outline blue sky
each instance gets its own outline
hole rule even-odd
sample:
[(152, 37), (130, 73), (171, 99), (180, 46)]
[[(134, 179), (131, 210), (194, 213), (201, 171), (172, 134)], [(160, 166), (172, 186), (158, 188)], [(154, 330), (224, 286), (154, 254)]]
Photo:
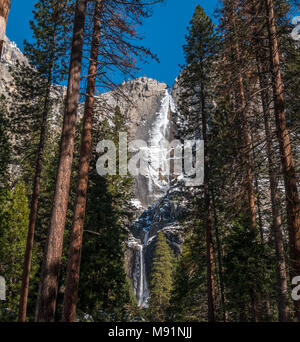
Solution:
[[(140, 29), (141, 34), (145, 37), (143, 41), (143, 45), (149, 48), (158, 55), (160, 62), (150, 61), (150, 64), (142, 65), (142, 71), (138, 76), (148, 76), (164, 82), (171, 86), (179, 72), (179, 68), (184, 62), (182, 47), (185, 41), (185, 36), (188, 24), (192, 17), (196, 5), (199, 4), (204, 8), (207, 14), (212, 16), (219, 0), (165, 0), (165, 2), (155, 6), (153, 16), (147, 19), (144, 24)], [(24, 39), (30, 40), (31, 36), (29, 21), (32, 17), (33, 6), (36, 0), (12, 0), (12, 4), (7, 29), (7, 35), (11, 40), (16, 42), (22, 51)]]

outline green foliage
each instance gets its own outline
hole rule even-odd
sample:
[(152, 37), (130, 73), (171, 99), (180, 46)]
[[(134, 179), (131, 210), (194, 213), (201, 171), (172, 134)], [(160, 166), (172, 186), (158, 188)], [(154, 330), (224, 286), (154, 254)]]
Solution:
[(274, 275), (274, 264), (271, 256), (268, 250), (267, 246), (258, 243), (255, 234), (249, 230), (249, 223), (242, 216), (234, 222), (231, 230), (231, 234), (227, 236), (224, 242), (225, 246), (224, 269), (224, 280), (226, 288), (227, 304), (227, 308), (230, 313), (230, 320), (237, 321), (249, 321), (253, 320), (252, 303), (255, 293), (267, 293), (269, 296), (272, 292), (272, 284), (271, 280)]
[[(87, 204), (80, 279), (78, 308), (82, 312), (90, 314), (95, 321), (129, 321), (136, 311), (136, 300), (133, 295), (132, 286), (126, 275), (124, 264), (125, 242), (128, 237), (128, 232), (125, 227), (131, 216), (128, 204), (132, 197), (132, 178), (119, 176), (120, 175), (102, 177), (97, 174), (95, 165), (97, 157), (94, 152), (91, 164), (91, 169), (89, 179), (88, 200)], [(94, 139), (110, 139), (118, 143), (118, 136), (120, 127), (124, 128), (124, 121), (118, 108), (116, 109), (112, 127), (106, 119), (102, 122), (100, 131), (94, 133)]]
[(40, 128), (42, 120), (44, 97), (47, 88), (46, 81), (37, 71), (26, 65), (18, 65), (10, 71), (13, 77), (12, 92), (10, 95), (10, 131), (13, 136), (13, 140), (12, 151), (15, 164), (18, 164), (22, 177), (28, 189), (31, 188), (35, 167), (36, 156), (37, 152), (40, 134)]
[(38, 0), (35, 4), (33, 14), (34, 19), (30, 21), (30, 24), (34, 39), (32, 42), (25, 41), (25, 54), (34, 68), (38, 70), (39, 74), (43, 76), (47, 79), (50, 72), (51, 73), (53, 82), (58, 82), (66, 78), (68, 71), (68, 59), (66, 57), (70, 49), (71, 35), (74, 7), (74, 1), (68, 0)]
[[(2, 306), (0, 315), (7, 319), (7, 315), (11, 319), (16, 317), (20, 295), (21, 282), (23, 267), (23, 262), (26, 245), (26, 239), (29, 220), (29, 214), (28, 201), (26, 195), (26, 191), (24, 183), (19, 181), (12, 191), (7, 189), (2, 190), (0, 199), (1, 203), (0, 224), (0, 274), (5, 277), (7, 288), (7, 300)], [(34, 252), (33, 259), (33, 265), (31, 273), (31, 277), (34, 278), (37, 270), (36, 254)]]
[(210, 17), (207, 16), (203, 8), (199, 5), (197, 5), (194, 13), (192, 21), (190, 22), (189, 33), (186, 37), (187, 44), (184, 47), (185, 57), (187, 64), (194, 63), (201, 63), (205, 61), (203, 60), (214, 54), (216, 50), (217, 37), (215, 33), (215, 28)]
[[(64, 108), (62, 88), (54, 85), (65, 78), (68, 60), (67, 56), (70, 48), (70, 30), (72, 26), (73, 1), (65, 0), (61, 1), (55, 0), (38, 0), (34, 6), (33, 19), (30, 23), (33, 37), (30, 43), (25, 41), (24, 46), (24, 51), (29, 63), (19, 64), (9, 67), (12, 78), (7, 99), (10, 110), (8, 129), (13, 141), (12, 150), (14, 163), (18, 168), (18, 172), (25, 184), (28, 194), (31, 194), (32, 185), (36, 169), (36, 164), (40, 147), (44, 150), (43, 163), (44, 168), (42, 172), (38, 215), (35, 236), (35, 258), (38, 258), (38, 265), (42, 260), (42, 251), (44, 247), (55, 186), (59, 138), (57, 133), (61, 122), (62, 112)], [(31, 299), (36, 298), (38, 279), (31, 279), (29, 297), (28, 315), (30, 319), (35, 309)], [(23, 265), (23, 260), (19, 260), (20, 269)], [(42, 141), (42, 126), (45, 128)], [(24, 242), (27, 235), (25, 229), (24, 234)]]
[(51, 211), (55, 188), (56, 180), (56, 176), (58, 164), (59, 150), (59, 138), (58, 133), (55, 133), (49, 130), (45, 146), (42, 175), (41, 176), (41, 189), (39, 197), (39, 206), (36, 229), (35, 239), (41, 246), (41, 255), (44, 248), (44, 244), (46, 240), (47, 229), (48, 229), (50, 223), (50, 219), (49, 214)]
[(68, 54), (70, 46), (70, 40), (69, 31), (71, 27), (73, 2), (69, 0), (57, 1), (59, 0), (40, 0), (36, 2), (33, 14), (34, 20), (30, 22), (33, 35), (33, 39), (31, 43), (25, 41), (24, 53), (28, 59), (29, 63), (13, 65), (10, 69), (13, 80), (9, 90), (10, 94), (10, 124), (12, 133), (14, 137), (13, 151), (15, 160), (21, 168), (22, 176), (27, 188), (31, 188), (37, 157), (37, 151), (40, 141), (41, 124), (46, 116), (46, 127), (50, 119), (52, 123), (59, 122), (63, 106), (62, 88), (53, 86), (66, 77), (67, 71)]
[(197, 137), (201, 136), (201, 125), (202, 114), (210, 104), (212, 97), (212, 89), (215, 85), (211, 83), (214, 69), (213, 62), (218, 49), (219, 39), (215, 32), (215, 28), (211, 19), (205, 13), (202, 7), (199, 4), (196, 8), (186, 36), (186, 45), (183, 46), (186, 63), (179, 79), (179, 83), (184, 91), (180, 94), (179, 105), (180, 111), (184, 118), (187, 124), (183, 128), (179, 127), (180, 138), (191, 135)]
[(175, 259), (172, 251), (168, 244), (165, 236), (163, 232), (158, 233), (153, 259), (151, 277), (150, 291), (149, 314), (151, 321), (162, 322), (166, 320), (167, 314), (167, 310), (170, 304), (170, 300), (172, 288), (173, 277), (174, 263)]
[[(171, 299), (171, 306), (169, 312), (171, 321), (178, 322), (200, 322), (206, 320), (207, 303), (206, 294), (206, 258), (205, 237), (203, 232), (201, 235), (201, 230), (199, 229), (193, 233), (189, 233), (183, 245), (182, 252), (178, 259), (174, 280), (174, 284)], [(202, 226), (199, 222), (197, 226)]]
[[(184, 49), (186, 64), (179, 79), (182, 89), (179, 102), (180, 111), (184, 119), (183, 129), (179, 127), (179, 137), (205, 138), (205, 144), (207, 157), (206, 174), (206, 181), (211, 189), (212, 180), (207, 169), (211, 165), (213, 157), (212, 149), (215, 137), (210, 131), (216, 110), (212, 105), (216, 98), (215, 85), (217, 54), (219, 47), (219, 38), (216, 33), (214, 25), (201, 6), (197, 5), (189, 27)], [(172, 296), (170, 314), (173, 321), (203, 321), (207, 319), (206, 268), (206, 245), (205, 234), (206, 228), (203, 223), (204, 214), (203, 188), (195, 190), (194, 198), (188, 203), (194, 207), (189, 219), (190, 229), (194, 231), (185, 241), (182, 254), (179, 258), (175, 279), (174, 289)], [(206, 136), (204, 136), (204, 126), (207, 126)]]

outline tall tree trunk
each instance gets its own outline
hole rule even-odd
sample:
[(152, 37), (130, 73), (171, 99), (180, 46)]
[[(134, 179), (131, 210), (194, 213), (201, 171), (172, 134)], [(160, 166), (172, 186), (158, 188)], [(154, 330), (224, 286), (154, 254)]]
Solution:
[[(263, 223), (262, 213), (261, 204), (261, 198), (259, 188), (259, 180), (257, 172), (254, 171), (253, 173), (254, 183), (254, 187), (255, 191), (257, 194), (257, 198), (256, 202), (258, 221), (258, 228), (260, 236), (260, 240), (262, 245), (264, 244), (264, 240)], [(256, 160), (255, 159), (255, 155), (254, 140), (253, 134), (251, 133), (252, 161)]]
[(215, 197), (213, 189), (211, 191), (212, 197), (212, 201), (214, 216), (214, 221), (216, 240), (217, 248), (218, 268), (219, 277), (220, 285), (221, 299), (223, 314), (223, 319), (225, 323), (228, 319), (228, 313), (225, 307), (226, 302), (225, 299), (225, 289), (224, 285), (223, 268), (223, 256), (218, 225), (219, 224), (216, 209)]
[[(240, 101), (240, 108), (242, 116), (242, 128), (244, 144), (244, 148), (246, 161), (247, 185), (248, 207), (249, 216), (251, 223), (251, 230), (256, 232), (257, 226), (256, 221), (255, 200), (255, 196), (253, 184), (253, 163), (251, 155), (252, 144), (250, 135), (247, 115), (246, 100), (242, 75), (239, 71), (238, 78), (238, 89)], [(238, 44), (236, 42), (235, 47), (238, 61), (239, 59), (240, 53)]]
[(242, 136), (244, 144), (245, 161), (246, 163), (247, 182), (246, 186), (247, 190), (247, 203), (248, 201), (247, 209), (250, 221), (251, 221), (251, 230), (256, 233), (257, 229), (256, 219), (255, 202), (255, 196), (253, 184), (253, 161), (251, 155), (252, 144), (249, 129), (246, 98), (244, 86), (244, 80), (242, 72), (241, 53), (237, 29), (236, 16), (235, 8), (239, 7), (238, 6), (238, 0), (232, 1), (226, 1), (227, 10), (227, 14), (230, 18), (230, 25), (229, 29), (233, 31), (232, 43), (232, 47), (229, 48), (234, 52), (235, 56), (235, 63), (237, 63), (238, 68), (236, 77), (238, 89), (237, 88), (238, 96), (236, 98), (237, 105), (242, 118)]
[[(253, 232), (257, 235), (256, 211), (255, 208), (255, 195), (253, 183), (253, 162), (251, 154), (252, 144), (249, 129), (248, 119), (247, 114), (247, 106), (244, 85), (244, 80), (241, 72), (239, 70), (238, 73), (237, 79), (238, 83), (239, 103), (242, 118), (242, 128), (244, 145), (245, 159), (246, 163), (247, 185), (246, 183), (248, 206), (247, 204), (247, 209), (251, 225), (250, 227), (252, 232)], [(262, 317), (261, 316), (262, 307), (261, 298), (261, 294), (254, 291), (253, 296), (253, 316), (255, 321), (261, 321)], [(234, 32), (234, 49), (236, 56), (237, 63), (241, 67), (241, 57), (240, 47), (238, 42), (235, 13), (232, 9), (232, 25)]]
[(1, 60), (3, 49), (5, 35), (6, 31), (6, 27), (9, 13), (11, 2), (11, 0), (0, 0), (0, 60)]
[(271, 305), (269, 293), (267, 293), (265, 294), (265, 298), (266, 314), (266, 320), (267, 322), (271, 322), (272, 320), (272, 316)]
[(71, 171), (72, 166), (78, 102), (84, 37), (84, 29), (86, 13), (87, 0), (77, 0), (76, 5), (73, 34), (71, 58), (69, 70), (69, 77), (66, 104), (60, 150), (60, 157), (56, 183), (50, 226), (48, 232), (41, 277), (36, 313), (36, 321), (43, 322), (53, 322), (55, 314), (59, 272), (62, 254), (64, 231), (69, 194)]
[[(25, 322), (26, 316), (28, 297), (30, 277), (34, 239), (35, 229), (38, 210), (39, 193), (40, 189), (41, 176), (43, 164), (43, 159), (45, 140), (46, 138), (47, 122), (50, 100), (50, 96), (52, 80), (53, 64), (49, 68), (48, 80), (44, 102), (42, 119), (40, 137), (35, 174), (34, 178), (29, 221), (27, 241), (24, 262), (19, 308), (19, 314), (18, 318), (19, 322)], [(54, 54), (55, 32), (53, 36), (52, 63), (53, 63)]]
[[(276, 23), (273, 1), (271, 0), (265, 0), (267, 12), (270, 50), (273, 82), (274, 108), (276, 125), (277, 137), (279, 142), (285, 186), (287, 213), (289, 229), (290, 241), (291, 275), (295, 277), (300, 275), (300, 206), (294, 162), (289, 133), (286, 122), (285, 113), (285, 107), (283, 89), (283, 85), (280, 66), (279, 46), (278, 45)], [(300, 321), (300, 301), (295, 301), (295, 320)]]
[(264, 61), (257, 58), (258, 66), (258, 70), (261, 92), (266, 138), (266, 143), (268, 162), (268, 167), (270, 187), (272, 211), (272, 229), (274, 236), (275, 243), (276, 261), (277, 288), (278, 292), (278, 300), (279, 322), (286, 322), (290, 320), (287, 275), (287, 269), (285, 260), (283, 239), (281, 227), (282, 226), (282, 222), (280, 210), (280, 198), (278, 190), (278, 184), (275, 157), (271, 127), (270, 122), (270, 113), (269, 106), (270, 100), (267, 88), (268, 83), (264, 72), (260, 66)]
[[(207, 277), (208, 311), (208, 322), (215, 322), (215, 290), (214, 267), (214, 254), (212, 232), (212, 226), (211, 205), (209, 183), (210, 176), (209, 157), (208, 143), (207, 130), (207, 117), (205, 105), (205, 94), (204, 85), (201, 81), (201, 100), (202, 128), (202, 132), (204, 143), (204, 223), (206, 231), (206, 247), (207, 251), (206, 255), (207, 263)], [(202, 74), (203, 76), (203, 69)]]
[(101, 14), (101, 1), (99, 1), (95, 7), (94, 20), (94, 25), (91, 49), (89, 72), (86, 95), (85, 110), (83, 120), (83, 127), (81, 145), (79, 172), (77, 187), (75, 206), (69, 254), (67, 273), (66, 287), (64, 296), (62, 321), (69, 322), (75, 322), (79, 280), (82, 245), (83, 231), (88, 183), (89, 160), (90, 160), (92, 136), (92, 125), (94, 110), (94, 102), (96, 79), (98, 54), (100, 38), (101, 26), (100, 16)]

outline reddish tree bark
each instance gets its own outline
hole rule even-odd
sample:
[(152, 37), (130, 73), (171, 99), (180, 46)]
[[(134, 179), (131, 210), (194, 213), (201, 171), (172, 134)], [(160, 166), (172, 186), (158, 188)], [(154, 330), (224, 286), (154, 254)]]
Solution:
[(84, 29), (86, 13), (87, 0), (77, 0), (75, 13), (73, 35), (72, 46), (67, 95), (66, 100), (66, 109), (64, 117), (60, 150), (60, 155), (53, 206), (52, 210), (50, 226), (48, 232), (44, 257), (38, 298), (36, 312), (36, 321), (43, 322), (52, 322), (54, 319), (58, 286), (58, 279), (62, 253), (64, 232), (69, 193), (75, 134), (79, 92), (84, 36)]
[(218, 268), (219, 279), (220, 287), (221, 299), (223, 315), (223, 320), (225, 323), (228, 319), (228, 313), (225, 306), (226, 304), (225, 292), (223, 268), (223, 255), (219, 229), (218, 225), (219, 225), (217, 213), (216, 208), (215, 198), (214, 191), (215, 190), (211, 189), (212, 204), (213, 208), (214, 223), (216, 239), (217, 250)]
[(66, 287), (64, 296), (62, 321), (69, 322), (75, 322), (76, 316), (76, 307), (77, 303), (81, 255), (82, 247), (83, 229), (84, 223), (88, 184), (88, 179), (89, 163), (91, 151), (92, 133), (92, 125), (94, 110), (94, 102), (96, 79), (98, 54), (101, 28), (101, 22), (100, 18), (101, 12), (101, 1), (99, 1), (95, 7), (94, 20), (94, 26), (92, 40), (89, 71), (87, 86), (82, 135), (80, 158), (79, 173), (77, 186), (76, 197), (69, 254), (67, 273)]
[(204, 223), (206, 231), (206, 253), (207, 275), (208, 308), (208, 322), (215, 322), (216, 319), (215, 314), (215, 289), (214, 266), (214, 251), (212, 233), (212, 217), (211, 210), (210, 187), (210, 174), (209, 157), (209, 153), (207, 131), (207, 117), (205, 105), (205, 96), (204, 85), (201, 81), (201, 95), (202, 103), (201, 105), (202, 109), (201, 113), (202, 117), (202, 132), (204, 144)]
[(11, 2), (11, 0), (0, 0), (0, 58), (1, 60), (2, 54), (4, 41), (6, 29), (7, 22), (10, 8)]
[[(299, 276), (300, 274), (300, 206), (295, 167), (289, 133), (286, 122), (285, 114), (284, 91), (280, 66), (280, 62), (279, 47), (277, 37), (276, 19), (275, 18), (274, 5), (272, 0), (266, 0), (265, 4), (266, 4), (268, 23), (269, 39), (271, 62), (273, 81), (274, 108), (277, 136), (279, 143), (281, 156), (281, 160), (284, 177), (287, 213), (289, 229), (290, 243), (291, 273), (292, 277)], [(300, 301), (295, 301), (295, 319), (300, 323)]]
[[(252, 144), (250, 135), (247, 115), (246, 100), (244, 86), (244, 81), (241, 72), (238, 72), (238, 88), (240, 103), (240, 109), (242, 116), (242, 125), (243, 137), (245, 148), (246, 163), (247, 181), (247, 187), (248, 205), (249, 217), (251, 221), (251, 229), (255, 232), (257, 228), (256, 220), (255, 201), (255, 196), (253, 184), (253, 161), (251, 155)], [(234, 47), (236, 54), (236, 58), (239, 63), (240, 59), (240, 47), (235, 36), (236, 43), (235, 41)], [(233, 16), (233, 25), (236, 36), (236, 31), (235, 14)]]
[[(276, 262), (277, 289), (278, 293), (278, 302), (279, 322), (287, 322), (290, 320), (289, 299), (288, 289), (287, 272), (284, 250), (284, 245), (282, 231), (282, 220), (280, 210), (280, 198), (278, 188), (278, 184), (277, 175), (278, 175), (274, 149), (270, 119), (270, 110), (269, 108), (270, 98), (268, 90), (268, 81), (267, 77), (269, 68), (265, 64), (266, 57), (264, 53), (260, 53), (258, 52), (256, 57), (258, 66), (259, 84), (260, 82), (262, 104), (266, 138), (266, 146), (268, 161), (268, 167), (272, 209), (272, 228), (275, 242)], [(258, 43), (258, 49), (261, 48)]]
[[(252, 232), (256, 235), (258, 234), (256, 219), (255, 200), (255, 195), (253, 183), (253, 162), (251, 154), (252, 144), (248, 121), (247, 105), (245, 93), (244, 83), (244, 79), (241, 71), (238, 71), (237, 81), (238, 85), (238, 94), (240, 110), (242, 118), (242, 129), (244, 145), (244, 149), (246, 165), (246, 178), (247, 202), (247, 209), (251, 225), (250, 227)], [(234, 33), (233, 40), (233, 47), (236, 57), (236, 61), (239, 67), (241, 67), (241, 55), (240, 46), (238, 42), (238, 35), (236, 21), (236, 14), (233, 6), (231, 9), (231, 16), (232, 26)], [(254, 290), (252, 301), (253, 313), (253, 317), (254, 321), (258, 322), (262, 320), (261, 313), (262, 310), (261, 295), (260, 293)]]

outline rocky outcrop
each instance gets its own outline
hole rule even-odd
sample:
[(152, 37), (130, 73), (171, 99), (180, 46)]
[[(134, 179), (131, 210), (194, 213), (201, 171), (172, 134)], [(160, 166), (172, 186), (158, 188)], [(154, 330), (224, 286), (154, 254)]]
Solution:
[(24, 55), (19, 49), (14, 42), (12, 42), (5, 36), (2, 55), (0, 63), (0, 94), (7, 95), (13, 88), (13, 79), (11, 75), (10, 67), (16, 66), (18, 64), (22, 64), (29, 65), (27, 58)]
[[(15, 43), (10, 41), (8, 37), (5, 37), (2, 56), (0, 63), (0, 94), (4, 95), (7, 98), (9, 98), (9, 94), (13, 92), (15, 88), (13, 79), (12, 74), (12, 68), (17, 68), (19, 64), (32, 69), (28, 60)], [(54, 99), (52, 115), (50, 118), (51, 123), (55, 126), (57, 122), (61, 122), (61, 117), (62, 101), (66, 93), (66, 87), (58, 85), (53, 85), (51, 92), (51, 98)]]
[(1, 62), (6, 64), (9, 65), (15, 65), (18, 64), (16, 63), (29, 65), (28, 60), (14, 42), (10, 41), (8, 37), (5, 37), (2, 55)]

